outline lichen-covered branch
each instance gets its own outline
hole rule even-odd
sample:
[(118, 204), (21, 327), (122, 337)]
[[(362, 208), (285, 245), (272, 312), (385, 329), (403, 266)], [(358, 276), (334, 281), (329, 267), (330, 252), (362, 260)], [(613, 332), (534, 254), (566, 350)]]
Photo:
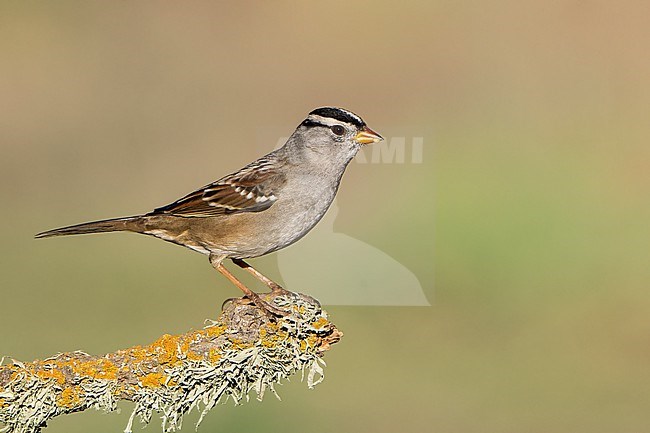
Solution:
[(216, 321), (211, 321), (205, 328), (180, 335), (164, 335), (151, 344), (122, 350), (102, 356), (93, 356), (82, 352), (62, 353), (44, 360), (24, 363), (15, 360), (9, 364), (0, 366), (0, 432), (25, 433), (39, 432), (52, 417), (93, 408), (113, 412), (121, 399), (136, 402), (125, 431), (130, 432), (135, 417), (145, 424), (149, 423), (154, 412), (161, 414), (163, 432), (175, 431), (181, 427), (183, 415), (193, 408), (198, 408), (202, 414), (199, 420), (221, 400), (231, 398), (236, 402), (246, 399), (252, 390), (260, 401), (268, 389), (275, 394), (274, 385), (299, 371), (307, 378), (307, 384), (310, 388), (323, 380), (322, 355), (343, 336), (328, 319), (318, 302), (308, 296), (288, 292), (264, 295), (265, 300), (288, 312), (287, 316), (272, 320), (255, 305), (238, 300), (229, 303)]

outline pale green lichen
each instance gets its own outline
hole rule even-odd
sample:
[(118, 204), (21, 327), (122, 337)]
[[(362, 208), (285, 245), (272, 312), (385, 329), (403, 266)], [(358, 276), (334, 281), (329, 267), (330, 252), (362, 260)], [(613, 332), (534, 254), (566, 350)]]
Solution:
[(324, 379), (322, 354), (343, 335), (327, 319), (327, 315), (316, 301), (306, 296), (287, 292), (278, 296), (268, 296), (266, 300), (291, 313), (273, 322), (255, 305), (238, 302), (229, 304), (218, 320), (210, 323), (203, 329), (176, 336), (164, 335), (151, 345), (137, 346), (100, 357), (94, 357), (82, 352), (63, 353), (45, 360), (26, 363), (16, 361), (0, 367), (0, 423), (4, 424), (0, 433), (38, 433), (48, 420), (56, 416), (92, 408), (109, 412), (116, 409), (118, 401), (123, 399), (136, 402), (125, 431), (130, 433), (135, 417), (147, 425), (155, 412), (161, 415), (163, 432), (173, 432), (181, 427), (184, 414), (197, 407), (202, 413), (198, 422), (220, 401), (230, 398), (237, 404), (254, 392), (260, 401), (268, 389), (277, 396), (273, 385), (300, 371), (310, 389)]

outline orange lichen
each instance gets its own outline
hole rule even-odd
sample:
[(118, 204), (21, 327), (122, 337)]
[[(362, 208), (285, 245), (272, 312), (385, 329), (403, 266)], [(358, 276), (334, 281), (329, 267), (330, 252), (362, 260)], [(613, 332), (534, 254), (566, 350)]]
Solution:
[(281, 341), (287, 338), (288, 334), (284, 330), (279, 329), (277, 325), (273, 323), (269, 323), (260, 329), (260, 341), (262, 345), (267, 348), (271, 348), (276, 346)]
[(307, 344), (312, 348), (313, 348), (320, 344), (320, 338), (315, 335), (311, 335), (307, 337)]
[(241, 350), (246, 349), (252, 347), (253, 344), (242, 340), (237, 338), (232, 338), (228, 341), (230, 341), (232, 345), (231, 348), (235, 350)]
[(133, 390), (131, 385), (129, 384), (118, 383), (112, 395), (119, 396), (127, 394), (130, 394), (132, 390)]
[(204, 359), (204, 355), (203, 357), (201, 354), (191, 351), (187, 351), (185, 354), (187, 359), (193, 361), (199, 361)]
[(118, 368), (112, 361), (106, 358), (102, 358), (86, 361), (73, 360), (68, 363), (75, 373), (83, 377), (99, 379), (113, 380), (117, 378)]
[(261, 344), (265, 347), (272, 347), (276, 344), (272, 337), (274, 334), (270, 332), (264, 327), (262, 327), (259, 332)]
[(143, 387), (152, 388), (157, 388), (163, 385), (166, 381), (167, 377), (161, 373), (150, 373), (141, 378), (141, 383)]
[(5, 400), (6, 399), (0, 398), (0, 408), (2, 408), (8, 405)]
[(80, 398), (81, 389), (77, 386), (65, 388), (59, 396), (57, 400), (57, 404), (61, 407), (72, 408), (78, 406), (81, 402), (81, 396)]
[(176, 364), (180, 361), (178, 357), (179, 337), (165, 334), (154, 342), (150, 347), (152, 354), (157, 356), (158, 362), (161, 364)]
[(319, 329), (323, 328), (325, 326), (329, 323), (324, 317), (320, 317), (319, 319), (312, 323), (312, 327), (318, 330)]
[(123, 352), (134, 360), (138, 361), (142, 361), (146, 359), (148, 355), (147, 351), (140, 345), (136, 345), (138, 346), (133, 346), (133, 347)]
[(303, 352), (307, 351), (308, 348), (313, 348), (317, 347), (320, 343), (320, 338), (315, 335), (309, 335), (306, 340), (302, 340), (300, 343), (300, 350)]
[(190, 336), (186, 336), (181, 339), (180, 344), (180, 349), (181, 353), (185, 353), (185, 354), (189, 351), (190, 345), (193, 339)]
[(226, 326), (222, 324), (218, 324), (220, 325), (216, 325), (205, 328), (205, 332), (208, 336), (213, 337), (217, 337), (223, 334), (223, 333), (226, 329)]
[(218, 350), (214, 349), (212, 349), (208, 354), (208, 359), (212, 364), (216, 364), (221, 358), (221, 355)]
[(53, 368), (54, 369), (37, 370), (36, 374), (39, 378), (44, 379), (51, 379), (56, 380), (56, 382), (60, 384), (64, 384), (66, 380), (65, 376), (59, 369)]

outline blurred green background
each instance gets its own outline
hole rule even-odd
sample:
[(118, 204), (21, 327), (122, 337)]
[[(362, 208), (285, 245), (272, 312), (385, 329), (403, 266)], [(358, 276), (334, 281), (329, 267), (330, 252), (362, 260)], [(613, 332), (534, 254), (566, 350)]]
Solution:
[[(650, 265), (650, 173), (650, 35), (648, 3), (591, 1), (353, 2), (35, 2), (0, 3), (0, 186), (2, 247), (0, 251), (1, 354), (25, 361), (75, 349), (102, 353), (154, 340), (160, 335), (200, 327), (204, 318), (215, 317), (224, 298), (239, 294), (197, 253), (137, 235), (116, 234), (36, 241), (31, 238), (38, 231), (82, 221), (140, 213), (169, 202), (267, 152), (316, 106), (339, 105), (355, 111), (385, 137), (424, 137), (423, 164), (352, 164), (344, 178), (335, 228), (389, 254), (417, 275), (433, 307), (332, 307), (327, 309), (346, 337), (327, 356), (326, 381), (311, 392), (297, 378), (279, 389), (283, 401), (218, 406), (198, 431), (333, 432), (637, 432), (650, 430)], [(131, 406), (124, 405), (122, 414), (81, 413), (53, 420), (47, 432), (116, 432), (124, 429)], [(275, 256), (254, 260), (263, 271), (278, 275)], [(187, 417), (184, 431), (193, 431), (196, 413)]]

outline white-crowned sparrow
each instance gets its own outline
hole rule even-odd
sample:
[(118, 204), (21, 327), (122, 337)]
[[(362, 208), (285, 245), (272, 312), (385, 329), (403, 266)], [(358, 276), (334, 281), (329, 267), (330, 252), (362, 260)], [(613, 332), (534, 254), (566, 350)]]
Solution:
[(280, 286), (247, 264), (243, 259), (257, 257), (279, 250), (299, 240), (321, 219), (334, 199), (344, 171), (361, 146), (382, 140), (381, 136), (367, 127), (359, 116), (343, 108), (323, 107), (312, 111), (289, 138), (284, 146), (251, 163), (240, 170), (203, 187), (170, 204), (143, 215), (85, 223), (38, 233), (37, 238), (66, 235), (119, 231), (128, 231), (146, 234), (181, 245), (209, 256), (211, 265), (238, 287), (254, 302), (269, 311), (282, 313), (264, 302), (223, 266), (223, 260), (229, 259), (256, 277), (274, 291), (283, 290)]

